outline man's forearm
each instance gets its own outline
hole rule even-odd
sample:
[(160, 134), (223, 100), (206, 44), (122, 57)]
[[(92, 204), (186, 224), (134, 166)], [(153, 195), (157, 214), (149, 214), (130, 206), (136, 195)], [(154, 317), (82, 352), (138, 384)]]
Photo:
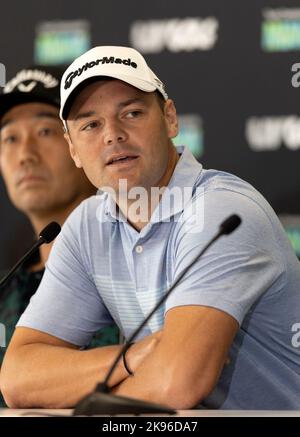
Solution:
[[(161, 339), (157, 346), (140, 365), (134, 375), (121, 382), (114, 390), (116, 394), (165, 404), (176, 409), (189, 409), (201, 402), (209, 395), (214, 388), (227, 361), (230, 346), (238, 328), (238, 323), (233, 317), (224, 312), (207, 306), (189, 306), (175, 307), (167, 313)], [(219, 326), (222, 327), (222, 336), (219, 336)], [(131, 350), (129, 348), (129, 366)]]
[[(14, 360), (10, 359), (9, 366), (4, 363), (0, 374), (0, 386), (6, 401), (10, 407), (26, 407), (65, 408), (74, 406), (81, 398), (93, 390), (98, 382), (102, 381), (116, 356), (121, 346), (110, 346), (83, 351), (45, 344), (30, 344), (20, 347), (14, 354)], [(115, 385), (125, 379), (128, 375), (121, 361), (111, 378), (110, 384)]]
[[(158, 403), (166, 403), (166, 399), (168, 398), (168, 391), (170, 384), (170, 378), (172, 370), (170, 365), (166, 366), (164, 362), (164, 358), (160, 351), (162, 347), (157, 347), (143, 362), (136, 370), (133, 375), (122, 381), (113, 390), (113, 392), (118, 395), (141, 399), (147, 401), (152, 401)], [(131, 359), (129, 359), (129, 366), (131, 363)], [(131, 354), (131, 349), (129, 355)]]

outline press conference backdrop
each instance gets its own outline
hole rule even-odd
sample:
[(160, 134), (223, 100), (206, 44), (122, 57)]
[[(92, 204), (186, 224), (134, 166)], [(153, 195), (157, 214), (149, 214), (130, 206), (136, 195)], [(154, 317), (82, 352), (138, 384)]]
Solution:
[[(185, 0), (153, 0), (149, 2), (112, 0), (108, 2), (92, 0), (82, 2), (50, 0), (30, 0), (26, 2), (11, 1), (1, 3), (0, 24), (0, 62), (5, 65), (7, 78), (11, 77), (17, 70), (34, 62), (42, 64), (65, 64), (94, 45), (130, 45), (141, 51), (166, 85), (169, 96), (175, 100), (180, 118), (180, 133), (175, 143), (186, 143), (206, 168), (217, 168), (234, 173), (250, 182), (264, 194), (279, 215), (299, 256), (300, 254), (300, 88), (300, 1), (236, 0)], [(8, 267), (32, 240), (33, 235), (28, 221), (11, 206), (1, 181), (0, 194), (0, 270)]]

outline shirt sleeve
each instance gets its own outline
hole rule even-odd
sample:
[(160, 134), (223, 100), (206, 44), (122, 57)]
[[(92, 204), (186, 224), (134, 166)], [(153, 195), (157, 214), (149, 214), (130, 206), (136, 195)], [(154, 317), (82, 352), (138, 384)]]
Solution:
[(32, 328), (44, 332), (81, 347), (89, 344), (95, 332), (112, 323), (112, 319), (100, 296), (98, 291), (89, 273), (88, 260), (85, 254), (84, 234), (86, 236), (86, 222), (87, 216), (83, 215), (85, 202), (83, 202), (69, 217), (62, 228), (61, 232), (56, 239), (53, 246), (47, 263), (45, 272), (39, 287), (16, 326)]
[[(242, 220), (241, 225), (231, 234), (220, 237), (207, 251), (187, 272), (167, 300), (165, 312), (176, 306), (195, 305), (201, 305), (215, 308), (230, 314), (241, 325), (246, 314), (250, 311), (253, 304), (265, 293), (276, 293), (281, 289), (285, 269), (276, 240), (274, 225), (263, 208), (251, 198), (241, 194), (224, 190), (215, 190), (193, 200), (193, 213), (202, 214), (202, 219), (198, 220), (193, 224), (190, 219), (191, 214), (187, 213), (180, 224), (174, 245), (173, 274), (174, 281), (181, 273), (198, 255), (212, 237), (218, 232), (220, 224), (231, 214), (238, 214)], [(195, 207), (198, 201), (199, 208)]]

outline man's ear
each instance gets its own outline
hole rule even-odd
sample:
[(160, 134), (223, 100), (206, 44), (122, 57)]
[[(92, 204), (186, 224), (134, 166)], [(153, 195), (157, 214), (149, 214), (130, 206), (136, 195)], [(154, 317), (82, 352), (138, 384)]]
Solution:
[(79, 157), (76, 151), (76, 149), (72, 141), (69, 133), (65, 131), (64, 133), (64, 137), (67, 142), (69, 146), (69, 148), (70, 154), (77, 168), (82, 168), (82, 165)]
[(173, 138), (177, 136), (179, 128), (178, 127), (178, 122), (176, 110), (173, 100), (169, 99), (165, 102), (164, 110), (164, 114), (167, 125), (167, 129), (169, 138)]

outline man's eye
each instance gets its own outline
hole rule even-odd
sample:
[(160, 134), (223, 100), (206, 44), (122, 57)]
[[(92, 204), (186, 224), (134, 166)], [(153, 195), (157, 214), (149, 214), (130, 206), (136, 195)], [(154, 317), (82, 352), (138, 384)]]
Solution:
[(84, 125), (82, 129), (80, 130), (87, 131), (91, 130), (93, 129), (97, 127), (98, 127), (98, 122), (94, 121), (89, 122), (88, 124)]
[(17, 137), (14, 135), (11, 135), (1, 138), (1, 143), (4, 144), (12, 144), (16, 142), (17, 141)]
[(39, 130), (39, 135), (42, 136), (48, 136), (52, 134), (53, 132), (53, 130), (49, 128), (43, 128)]
[(126, 114), (126, 118), (129, 118), (130, 119), (139, 117), (142, 113), (142, 111), (136, 110), (135, 111), (131, 111)]

